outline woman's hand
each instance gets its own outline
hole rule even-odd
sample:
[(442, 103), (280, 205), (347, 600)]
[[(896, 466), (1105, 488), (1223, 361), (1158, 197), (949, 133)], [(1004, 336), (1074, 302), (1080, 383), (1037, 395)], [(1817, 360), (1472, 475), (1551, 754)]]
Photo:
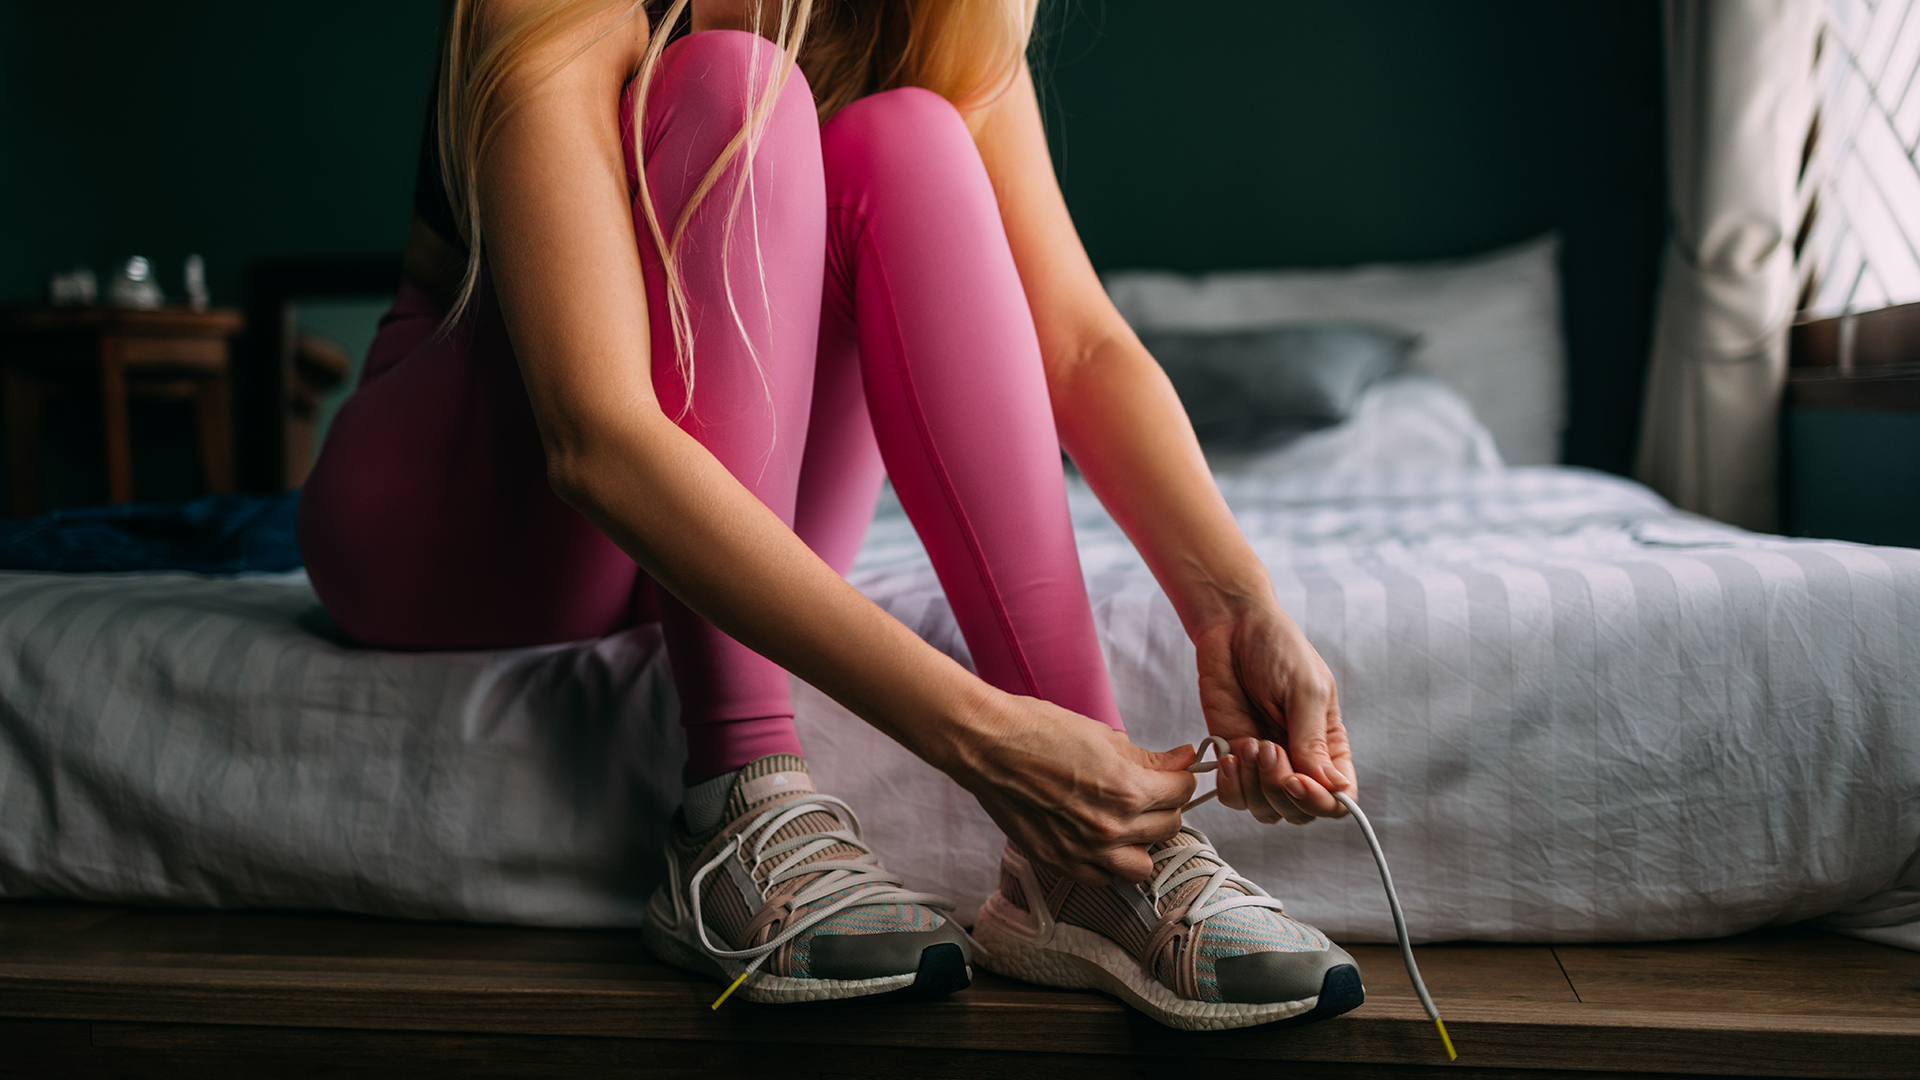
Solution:
[[(1006, 91), (967, 116), (1000, 203), (1002, 219), (1038, 333), (1055, 421), (1065, 451), (1149, 565), (1198, 648), (1202, 701), (1210, 731), (1228, 738), (1234, 750), (1219, 774), (1224, 804), (1250, 810), (1263, 822), (1342, 814), (1329, 790), (1355, 791), (1350, 754), (1329, 669), (1274, 600), (1270, 575), (1245, 540), (1215, 483), (1180, 400), (1162, 370), (1115, 308), (1081, 246), (1058, 184), (1030, 75), (1023, 67)], [(1016, 829), (983, 791), (976, 791), (1011, 835)]]
[(1186, 770), (1198, 756), (1190, 745), (1158, 753), (1135, 746), (1123, 733), (1040, 699), (1008, 696), (983, 724), (962, 726), (967, 733), (948, 772), (977, 798), (998, 826), (1028, 856), (1088, 885), (1106, 885), (1116, 877), (1135, 882), (1147, 880), (1153, 866), (1145, 847), (1172, 837), (1180, 828), (1179, 810), (1192, 796), (1197, 778)]
[(1293, 621), (1275, 605), (1266, 605), (1204, 631), (1195, 637), (1201, 701), (1209, 732), (1228, 739), (1231, 750), (1216, 771), (1220, 801), (1229, 808), (1249, 810), (1259, 821), (1306, 824), (1316, 817), (1339, 816), (1346, 812), (1332, 797), (1331, 791), (1356, 792), (1351, 752), (1330, 670)]

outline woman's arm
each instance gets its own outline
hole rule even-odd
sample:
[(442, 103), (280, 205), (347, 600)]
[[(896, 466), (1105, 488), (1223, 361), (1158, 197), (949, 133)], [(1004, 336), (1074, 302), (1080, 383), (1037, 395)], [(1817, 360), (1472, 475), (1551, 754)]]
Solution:
[[(1199, 651), (1202, 699), (1212, 732), (1233, 739), (1235, 761), (1222, 769), (1222, 801), (1269, 821), (1342, 813), (1327, 790), (1352, 788), (1352, 767), (1331, 673), (1276, 601), (1270, 577), (1243, 537), (1212, 479), (1184, 410), (1166, 377), (1107, 298), (1075, 231), (1053, 171), (1030, 75), (1024, 68), (1008, 91), (968, 118), (996, 192), (1040, 340), (1057, 427), (1065, 450), (1151, 567)], [(1260, 737), (1282, 739), (1285, 751), (1256, 743)]]
[(1193, 782), (1177, 763), (1143, 752), (1103, 726), (1047, 704), (996, 691), (929, 646), (847, 584), (658, 406), (652, 387), (646, 298), (631, 212), (617, 115), (624, 85), (643, 53), (645, 28), (636, 22), (608, 33), (544, 82), (530, 77), (580, 49), (604, 24), (559, 41), (524, 65), (501, 99), (516, 100), (479, 165), (481, 216), (488, 265), (541, 432), (552, 485), (677, 597), (728, 634), (808, 681), (974, 791), (1003, 828), (1033, 854), (1086, 880), (1104, 881), (1110, 871), (1141, 881), (1151, 868), (1141, 844), (1170, 835)]

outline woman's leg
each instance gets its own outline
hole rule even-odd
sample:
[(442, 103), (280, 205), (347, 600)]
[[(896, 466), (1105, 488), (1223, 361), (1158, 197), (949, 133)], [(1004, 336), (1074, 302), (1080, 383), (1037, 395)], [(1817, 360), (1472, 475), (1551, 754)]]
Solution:
[(1048, 700), (1118, 728), (1122, 727), (1094, 627), (1073, 537), (1056, 434), (1033, 323), (984, 166), (959, 114), (931, 91), (908, 88), (868, 96), (838, 112), (821, 131), (827, 190), (828, 263), (815, 395), (797, 530), (835, 569), (847, 570), (872, 510), (881, 460), (931, 557), (982, 678), (1004, 690)]
[[(805, 79), (795, 70), (774, 106), (742, 190), (738, 158), (698, 206), (681, 242), (680, 269), (692, 324), (692, 402), (675, 363), (675, 341), (667, 319), (665, 277), (638, 200), (633, 211), (649, 289), (654, 384), (661, 406), (786, 523), (792, 524), (813, 383), (825, 241), (824, 198), (817, 119)], [(670, 234), (683, 208), (782, 61), (778, 48), (756, 36), (732, 30), (690, 35), (666, 49), (647, 102), (643, 133), (649, 190), (662, 228)], [(799, 753), (786, 671), (731, 639), (663, 591), (658, 601), (689, 743), (689, 774), (722, 774), (772, 752)], [(632, 130), (630, 97), (622, 124)], [(628, 138), (630, 180), (635, 167)]]
[(484, 649), (552, 643), (604, 635), (631, 625), (638, 572), (632, 560), (550, 490), (543, 451), (520, 375), (491, 289), (484, 281), (466, 318), (443, 334), (435, 334), (445, 311), (410, 285), (404, 285), (370, 349), (360, 384), (337, 414), (299, 503), (299, 543), (312, 584), (333, 618), (353, 637), (372, 646), (399, 649)]
[[(315, 588), (342, 628), (367, 644), (406, 649), (490, 649), (601, 636), (632, 624), (649, 585), (629, 557), (551, 491), (530, 405), (494, 296), (484, 280), (468, 316), (445, 336), (433, 334), (442, 313), (415, 290), (406, 287), (372, 349), (361, 386), (338, 415), (301, 501), (301, 543)], [(757, 153), (752, 185), (728, 228), (733, 173), (712, 190), (683, 239), (682, 275), (694, 323), (694, 400), (690, 408), (676, 367), (659, 262), (636, 206), (637, 241), (647, 270), (655, 389), (663, 407), (766, 503), (790, 523), (812, 384), (824, 243), (818, 129), (805, 81), (795, 74), (775, 109)], [(786, 672), (729, 639), (665, 594), (657, 597), (688, 733), (690, 772), (721, 773), (771, 752), (797, 752)], [(763, 80), (776, 69), (777, 49), (752, 35), (720, 32), (691, 36), (666, 50), (644, 127), (652, 195), (668, 227), (746, 113), (750, 68)], [(621, 120), (631, 131), (630, 99)]]

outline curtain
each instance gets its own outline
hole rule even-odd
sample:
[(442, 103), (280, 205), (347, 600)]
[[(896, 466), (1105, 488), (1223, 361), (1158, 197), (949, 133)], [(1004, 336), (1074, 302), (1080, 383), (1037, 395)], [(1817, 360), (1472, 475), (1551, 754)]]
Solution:
[(1816, 41), (1823, 5), (1812, 0), (1665, 0), (1670, 220), (1641, 432), (1638, 477), (1681, 508), (1757, 530), (1775, 527), (1778, 411), (1785, 370), (1786, 334), (1797, 299), (1792, 243), (1799, 220), (1798, 177), (1815, 101), (1813, 72)]

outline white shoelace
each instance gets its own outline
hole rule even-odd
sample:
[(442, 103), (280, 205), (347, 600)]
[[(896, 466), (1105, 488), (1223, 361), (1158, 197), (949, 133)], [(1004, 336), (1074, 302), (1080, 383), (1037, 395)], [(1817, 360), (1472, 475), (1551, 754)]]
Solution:
[[(942, 896), (900, 888), (904, 881), (879, 865), (877, 856), (862, 842), (857, 816), (843, 800), (815, 792), (779, 804), (761, 813), (744, 829), (733, 835), (718, 853), (696, 871), (688, 885), (696, 934), (702, 947), (717, 960), (748, 961), (743, 971), (711, 1006), (716, 1009), (782, 945), (826, 919), (850, 907), (878, 904), (920, 905), (951, 914), (956, 905)], [(703, 880), (729, 858), (749, 847), (750, 873), (758, 883), (762, 868), (777, 858), (761, 885), (763, 897), (788, 880), (820, 873), (820, 879), (801, 889), (788, 901), (793, 909), (846, 889), (847, 895), (816, 911), (810, 912), (764, 943), (741, 949), (723, 949), (713, 944), (705, 927), (701, 900)], [(787, 825), (808, 813), (825, 810), (844, 822), (850, 829), (806, 833), (777, 842), (771, 839)], [(842, 842), (862, 852), (854, 859), (806, 860)]]
[[(1252, 882), (1238, 874), (1209, 842), (1193, 843), (1165, 848), (1154, 856), (1155, 863), (1165, 860), (1167, 865), (1150, 884), (1152, 902), (1155, 912), (1159, 912), (1161, 900), (1187, 882), (1201, 878), (1209, 879), (1207, 885), (1196, 894), (1183, 920), (1190, 926), (1231, 909), (1249, 906), (1284, 912), (1283, 904)], [(1191, 867), (1183, 873), (1179, 869), (1200, 858), (1210, 859), (1219, 865)], [(1246, 892), (1236, 894), (1222, 888), (1230, 882)], [(1222, 899), (1211, 900), (1218, 893)]]
[[(1368, 819), (1354, 800), (1343, 792), (1332, 792), (1333, 797), (1348, 810), (1362, 830), (1377, 866), (1389, 904), (1404, 964), (1415, 992), (1429, 1018), (1434, 1022), (1450, 1059), (1457, 1060), (1457, 1054), (1417, 967), (1403, 913), (1382, 848)], [(1228, 880), (1259, 892), (1260, 896), (1245, 898), (1247, 902), (1256, 903), (1267, 894), (1231, 870), (1209, 844), (1195, 846), (1195, 855), (1204, 852), (1221, 863), (1221, 870), (1215, 872), (1215, 881), (1196, 898), (1196, 905)], [(1220, 758), (1231, 751), (1224, 737), (1210, 735), (1203, 742), (1200, 753), (1213, 749), (1214, 761), (1197, 761), (1188, 770), (1196, 774), (1217, 770)], [(1186, 921), (1191, 924), (1210, 915), (1241, 904), (1226, 902), (1196, 917), (1191, 911)], [(1217, 788), (1181, 807), (1184, 814), (1218, 795)], [(1182, 876), (1180, 880), (1189, 880), (1205, 871), (1197, 870)], [(1155, 881), (1156, 911), (1160, 883)], [(1274, 909), (1279, 910), (1279, 902), (1267, 898)]]

